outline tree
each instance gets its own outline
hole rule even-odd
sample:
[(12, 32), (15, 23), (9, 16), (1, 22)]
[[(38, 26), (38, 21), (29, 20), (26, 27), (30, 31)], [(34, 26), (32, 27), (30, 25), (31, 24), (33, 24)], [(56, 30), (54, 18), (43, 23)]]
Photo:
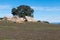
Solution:
[(18, 13), (18, 10), (15, 8), (12, 9), (12, 14), (15, 15), (19, 14)]
[(29, 6), (25, 5), (21, 5), (16, 8), (13, 8), (12, 10), (12, 14), (17, 16), (20, 17), (30, 16), (33, 17), (33, 14), (34, 10)]

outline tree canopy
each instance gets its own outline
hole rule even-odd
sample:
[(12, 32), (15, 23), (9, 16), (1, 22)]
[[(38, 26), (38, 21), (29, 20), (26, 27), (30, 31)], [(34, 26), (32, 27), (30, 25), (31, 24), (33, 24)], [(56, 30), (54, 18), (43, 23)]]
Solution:
[(19, 17), (22, 17), (29, 16), (33, 17), (33, 14), (34, 10), (29, 6), (25, 5), (21, 5), (16, 8), (13, 8), (12, 11), (13, 17), (15, 15)]

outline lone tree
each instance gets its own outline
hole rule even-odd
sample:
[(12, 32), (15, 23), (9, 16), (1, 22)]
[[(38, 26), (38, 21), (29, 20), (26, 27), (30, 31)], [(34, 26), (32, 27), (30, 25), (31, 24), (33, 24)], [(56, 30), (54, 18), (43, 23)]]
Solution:
[(16, 8), (13, 8), (12, 11), (13, 17), (15, 15), (19, 17), (24, 17), (24, 19), (26, 15), (27, 16), (33, 17), (33, 14), (34, 10), (29, 6), (25, 5), (21, 5)]

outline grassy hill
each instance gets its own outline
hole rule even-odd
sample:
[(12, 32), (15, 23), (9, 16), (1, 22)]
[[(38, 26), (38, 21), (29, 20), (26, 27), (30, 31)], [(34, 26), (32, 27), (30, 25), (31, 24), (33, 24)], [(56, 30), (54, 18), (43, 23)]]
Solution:
[(34, 23), (36, 22), (26, 22), (19, 24), (20, 23), (15, 23), (8, 21), (1, 21), (0, 24), (0, 40), (60, 40), (60, 25), (56, 25), (44, 23), (38, 22)]

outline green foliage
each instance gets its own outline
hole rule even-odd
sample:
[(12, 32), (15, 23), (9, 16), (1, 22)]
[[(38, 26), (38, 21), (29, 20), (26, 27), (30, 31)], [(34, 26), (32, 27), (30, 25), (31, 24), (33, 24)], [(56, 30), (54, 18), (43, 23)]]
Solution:
[(34, 10), (29, 6), (25, 5), (21, 5), (16, 8), (13, 8), (12, 10), (12, 14), (15, 15), (19, 16), (20, 17), (30, 16), (33, 17), (33, 14)]
[(15, 15), (19, 14), (18, 13), (18, 10), (15, 8), (12, 9), (12, 14)]
[(49, 22), (47, 21), (43, 21), (44, 23), (48, 23), (49, 25)]
[(0, 18), (1, 21), (3, 18)]

